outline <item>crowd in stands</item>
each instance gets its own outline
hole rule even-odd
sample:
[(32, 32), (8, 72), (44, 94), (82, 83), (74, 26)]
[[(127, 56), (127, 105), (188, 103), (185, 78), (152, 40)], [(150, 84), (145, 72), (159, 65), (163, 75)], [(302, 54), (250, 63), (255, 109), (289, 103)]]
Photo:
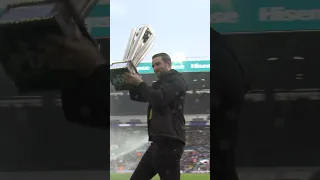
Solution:
[[(133, 171), (142, 157), (144, 153), (148, 147), (147, 136), (146, 128), (140, 127), (115, 127), (111, 132), (111, 169), (118, 172), (121, 171)], [(209, 127), (203, 127), (191, 126), (193, 127), (188, 127), (186, 135), (187, 143), (186, 147), (181, 159), (181, 171), (185, 172), (200, 171), (209, 171), (210, 167), (210, 131)]]

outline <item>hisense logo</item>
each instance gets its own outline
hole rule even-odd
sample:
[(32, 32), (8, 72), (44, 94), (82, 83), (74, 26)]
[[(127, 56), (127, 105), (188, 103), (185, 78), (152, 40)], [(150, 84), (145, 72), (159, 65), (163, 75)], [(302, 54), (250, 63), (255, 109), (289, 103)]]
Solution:
[(141, 66), (143, 67), (137, 67), (137, 70), (140, 71), (145, 71), (148, 70), (146, 71), (150, 70), (150, 67), (146, 66)]
[(223, 8), (224, 9), (228, 9), (232, 8), (232, 1), (230, 0), (211, 0), (210, 3), (211, 6)]
[(210, 3), (210, 11), (212, 12), (210, 18), (211, 24), (216, 23), (237, 23), (239, 20), (239, 14), (236, 12), (235, 11), (232, 0), (211, 0)]
[(203, 69), (210, 68), (210, 64), (204, 64), (194, 63), (196, 64), (191, 64), (191, 68), (197, 68), (201, 69), (202, 68)]
[(212, 13), (210, 19), (211, 23), (237, 23), (239, 20), (239, 14), (236, 12), (214, 12), (216, 13)]
[(296, 20), (305, 21), (316, 20), (320, 20), (320, 9), (306, 10), (288, 10), (284, 8), (286, 7), (271, 7), (269, 8), (260, 8), (259, 15), (260, 13), (260, 18), (259, 16), (260, 21), (298, 21)]
[(183, 65), (172, 65), (172, 69), (176, 69), (176, 70), (180, 69), (184, 69), (186, 67)]

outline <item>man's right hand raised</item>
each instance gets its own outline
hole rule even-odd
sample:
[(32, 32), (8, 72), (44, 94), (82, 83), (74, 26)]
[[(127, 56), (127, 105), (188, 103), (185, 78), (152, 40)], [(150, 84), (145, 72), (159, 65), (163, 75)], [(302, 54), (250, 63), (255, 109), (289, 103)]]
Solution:
[(83, 37), (83, 39), (79, 40), (71, 40), (61, 36), (49, 35), (47, 39), (43, 46), (39, 48), (45, 50), (41, 57), (46, 63), (49, 68), (55, 70), (61, 70), (70, 71), (74, 72), (83, 77), (89, 77), (99, 65), (106, 63), (98, 49), (94, 46), (92, 42), (87, 39)]

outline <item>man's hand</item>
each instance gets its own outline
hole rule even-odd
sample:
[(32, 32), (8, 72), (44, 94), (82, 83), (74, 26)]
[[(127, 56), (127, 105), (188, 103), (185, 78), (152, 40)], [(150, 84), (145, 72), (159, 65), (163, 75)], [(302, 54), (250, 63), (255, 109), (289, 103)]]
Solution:
[(105, 63), (105, 61), (102, 56), (98, 50), (88, 39), (84, 38), (80, 40), (71, 40), (60, 36), (50, 35), (45, 43), (44, 47), (40, 47), (45, 51), (41, 58), (43, 60), (47, 63), (48, 67), (54, 70), (61, 70), (72, 71), (77, 73), (81, 76), (87, 77), (91, 75), (98, 66)]
[(143, 81), (139, 74), (135, 73), (136, 74), (129, 73), (125, 73), (125, 75), (126, 83), (131, 84), (138, 86), (142, 81), (143, 83)]

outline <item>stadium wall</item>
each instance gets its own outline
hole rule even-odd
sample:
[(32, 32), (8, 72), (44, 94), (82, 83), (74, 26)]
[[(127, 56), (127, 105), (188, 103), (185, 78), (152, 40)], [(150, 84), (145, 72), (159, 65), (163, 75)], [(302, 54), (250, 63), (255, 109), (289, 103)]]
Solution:
[[(130, 116), (110, 116), (111, 121), (119, 121), (121, 123), (125, 123), (131, 120), (140, 120), (142, 122), (147, 122), (146, 117), (146, 115), (140, 115), (134, 116), (136, 115), (132, 115)], [(207, 118), (211, 115), (209, 114), (191, 114), (189, 115), (185, 115), (185, 118), (186, 122), (194, 121), (194, 119), (202, 120), (203, 121), (207, 121)], [(209, 122), (208, 122), (209, 124), (211, 123)]]
[[(90, 32), (92, 36), (98, 39), (103, 38), (109, 38), (110, 36), (110, 1), (108, 0), (100, 0), (97, 5), (90, 13), (88, 17), (85, 21), (86, 24), (89, 32)], [(22, 0), (1, 0), (0, 5), (0, 13), (3, 11), (7, 4), (23, 2)]]
[(269, 31), (309, 31), (320, 30), (320, 1), (310, 0), (312, 1), (296, 0), (295, 1), (289, 0), (216, 0), (212, 0), (210, 9), (211, 13), (211, 26), (221, 33), (259, 33)]

